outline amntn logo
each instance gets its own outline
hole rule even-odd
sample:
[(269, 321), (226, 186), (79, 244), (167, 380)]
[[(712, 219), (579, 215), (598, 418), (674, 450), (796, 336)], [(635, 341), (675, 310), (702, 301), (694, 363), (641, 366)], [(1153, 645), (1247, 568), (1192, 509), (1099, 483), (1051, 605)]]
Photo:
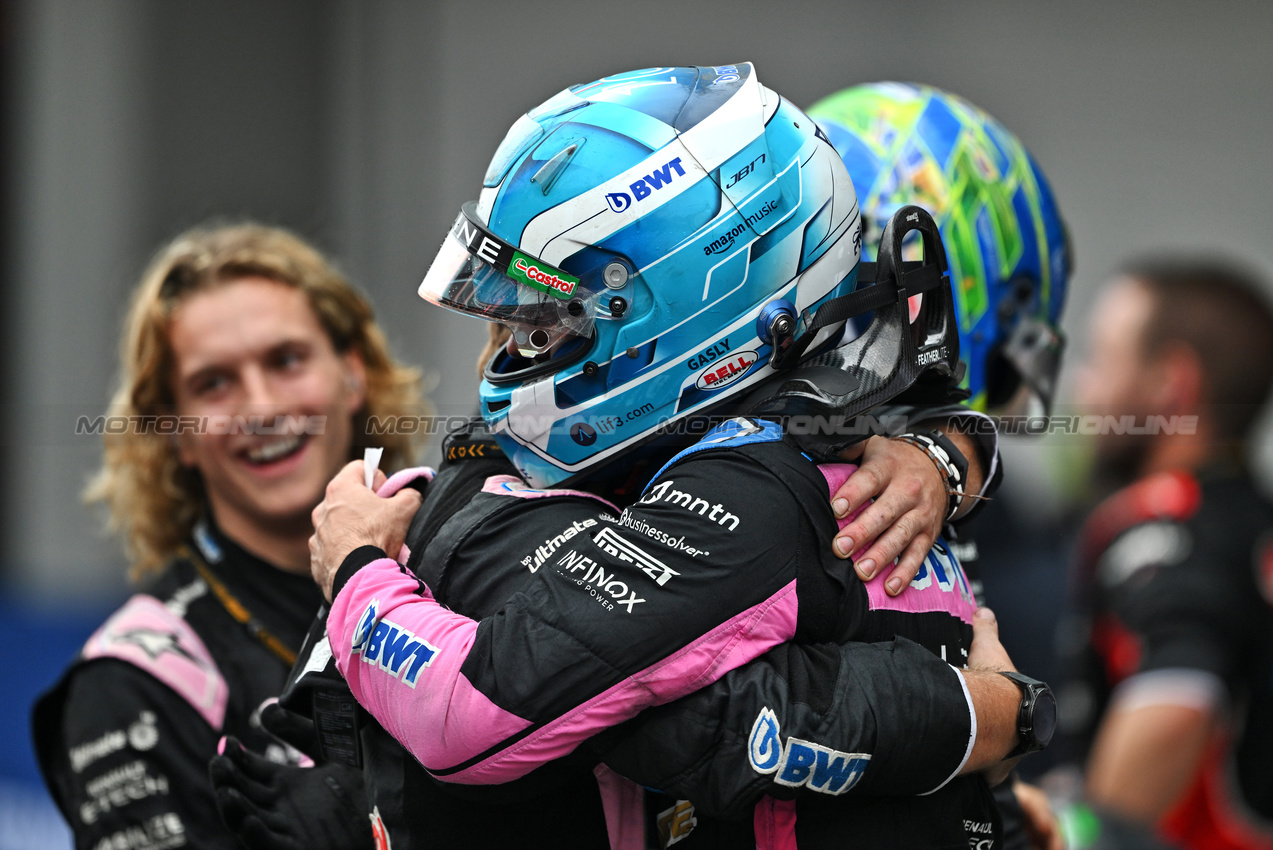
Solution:
[(715, 361), (696, 378), (696, 386), (702, 390), (717, 390), (726, 387), (744, 376), (758, 360), (758, 355), (756, 351), (746, 350), (734, 354), (727, 359)]

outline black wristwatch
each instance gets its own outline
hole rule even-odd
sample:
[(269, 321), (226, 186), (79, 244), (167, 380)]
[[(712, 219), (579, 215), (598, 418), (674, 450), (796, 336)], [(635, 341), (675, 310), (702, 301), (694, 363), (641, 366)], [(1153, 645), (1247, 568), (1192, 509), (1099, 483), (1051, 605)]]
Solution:
[(999, 671), (1001, 675), (1013, 681), (1021, 691), (1022, 697), (1017, 719), (1018, 744), (1005, 758), (1013, 758), (1042, 750), (1050, 743), (1057, 725), (1057, 704), (1052, 691), (1047, 684), (1017, 672)]

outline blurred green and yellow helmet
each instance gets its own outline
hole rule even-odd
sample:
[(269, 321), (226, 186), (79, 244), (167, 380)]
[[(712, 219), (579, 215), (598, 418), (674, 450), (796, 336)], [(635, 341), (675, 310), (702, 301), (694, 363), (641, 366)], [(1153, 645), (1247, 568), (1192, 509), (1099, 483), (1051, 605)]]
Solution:
[(960, 351), (968, 366), (965, 380), (975, 407), (1000, 413), (1026, 389), (1047, 409), (1054, 390), (1064, 340), (1058, 326), (1072, 264), (1067, 232), (1048, 182), (1020, 140), (985, 112), (961, 98), (928, 86), (885, 82), (850, 87), (816, 103), (808, 110), (840, 154), (854, 183), (862, 209), (864, 261), (868, 259), (889, 216), (902, 206), (913, 203), (930, 211), (940, 228), (950, 267), (960, 333)]

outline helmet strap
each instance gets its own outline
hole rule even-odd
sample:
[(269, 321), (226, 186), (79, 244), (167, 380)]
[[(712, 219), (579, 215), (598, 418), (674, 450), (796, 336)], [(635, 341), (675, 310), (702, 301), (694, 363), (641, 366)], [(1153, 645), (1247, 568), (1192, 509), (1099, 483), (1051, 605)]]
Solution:
[(812, 315), (807, 308), (802, 314), (806, 330), (789, 345), (777, 352), (772, 365), (780, 369), (793, 367), (798, 364), (811, 343), (822, 329), (860, 315), (897, 303), (904, 302), (913, 295), (935, 290), (945, 283), (944, 271), (935, 265), (919, 261), (903, 262), (897, 279), (875, 280), (876, 263), (862, 263), (859, 273), (859, 285), (865, 270), (873, 284), (825, 303)]

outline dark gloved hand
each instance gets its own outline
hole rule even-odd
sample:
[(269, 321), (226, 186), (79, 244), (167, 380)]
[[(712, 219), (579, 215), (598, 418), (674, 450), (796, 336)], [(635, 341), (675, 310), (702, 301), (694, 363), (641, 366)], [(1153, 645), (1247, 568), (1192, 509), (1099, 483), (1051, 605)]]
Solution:
[(219, 812), (228, 827), (249, 850), (343, 850), (347, 848), (373, 850), (374, 844), (361, 772), (352, 766), (330, 763), (308, 768), (278, 764), (247, 750), (231, 736), (222, 741), (221, 754), (210, 761), (209, 772)]
[(324, 761), (320, 755), (315, 724), (312, 719), (284, 708), (277, 700), (271, 700), (261, 707), (259, 717), (262, 728), (273, 737), (306, 755), (316, 762)]

